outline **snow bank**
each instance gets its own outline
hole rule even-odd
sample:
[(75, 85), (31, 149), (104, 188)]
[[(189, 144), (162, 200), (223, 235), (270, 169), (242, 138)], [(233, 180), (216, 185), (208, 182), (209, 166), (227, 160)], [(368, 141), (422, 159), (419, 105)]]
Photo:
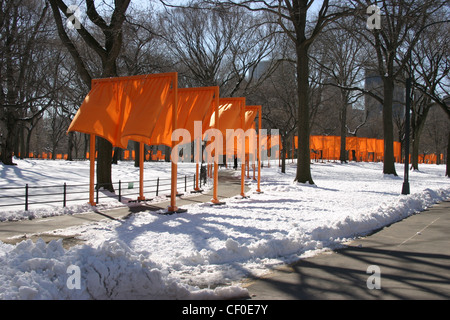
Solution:
[[(141, 255), (137, 255), (127, 246), (118, 240), (105, 242), (98, 248), (87, 246), (78, 246), (66, 251), (62, 246), (61, 241), (53, 241), (47, 244), (40, 239), (35, 243), (28, 239), (15, 246), (0, 245), (0, 299), (139, 299), (225, 299), (233, 297), (243, 297), (248, 295), (246, 290), (236, 286), (224, 288), (208, 289), (201, 289), (180, 283), (175, 279), (171, 279), (160, 271), (155, 263)], [(75, 273), (68, 267), (75, 266), (79, 267), (79, 280), (72, 279)], [(79, 289), (73, 286), (77, 280), (80, 284)]]

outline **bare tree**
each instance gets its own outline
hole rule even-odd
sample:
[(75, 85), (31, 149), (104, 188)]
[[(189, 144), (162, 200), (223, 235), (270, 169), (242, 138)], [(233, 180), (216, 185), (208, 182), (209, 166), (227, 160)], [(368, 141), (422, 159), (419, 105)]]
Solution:
[(208, 1), (215, 3), (225, 3), (230, 5), (243, 7), (253, 12), (263, 11), (270, 15), (271, 21), (279, 26), (292, 42), (295, 48), (296, 60), (297, 91), (298, 101), (297, 124), (299, 140), (299, 148), (297, 166), (297, 171), (295, 181), (313, 184), (310, 166), (310, 144), (309, 140), (310, 130), (309, 76), (310, 70), (310, 58), (308, 52), (311, 46), (320, 34), (326, 25), (342, 17), (351, 13), (351, 10), (342, 6), (338, 1), (332, 3), (327, 0), (322, 1), (319, 5), (319, 9), (316, 16), (313, 16), (313, 11), (312, 6), (316, 2), (313, 0), (295, 0), (289, 1), (269, 0), (271, 1), (263, 0), (251, 1), (247, 0), (235, 1), (230, 0), (226, 1)]
[(118, 68), (120, 74), (134, 75), (172, 71), (174, 63), (168, 54), (163, 41), (161, 33), (161, 27), (158, 18), (159, 12), (153, 7), (152, 2), (148, 2), (148, 8), (134, 7), (132, 2), (128, 11), (127, 18), (123, 26), (123, 42), (127, 45), (124, 45), (118, 58)]
[[(130, 0), (115, 0), (113, 5), (103, 3), (102, 11), (109, 17), (102, 17), (98, 10), (93, 0), (86, 0), (86, 15), (92, 24), (93, 30), (89, 31), (87, 22), (83, 23), (74, 18), (74, 13), (69, 9), (64, 0), (48, 0), (51, 6), (60, 39), (67, 49), (75, 62), (76, 68), (85, 85), (89, 88), (91, 87), (91, 81), (94, 76), (101, 77), (111, 77), (118, 76), (117, 67), (117, 60), (122, 49), (123, 35), (122, 30), (126, 17), (126, 12), (130, 4)], [(105, 139), (98, 137), (97, 180), (97, 187), (102, 187), (113, 192), (114, 190), (111, 179), (111, 166), (112, 144)], [(101, 62), (101, 70), (100, 75), (90, 68), (90, 60), (82, 56), (81, 51), (76, 45), (79, 40), (92, 51)], [(77, 40), (70, 36), (68, 31), (65, 26), (67, 19), (79, 25), (75, 28), (79, 37)], [(67, 18), (63, 20), (61, 13)]]
[[(351, 33), (347, 32), (348, 27), (342, 27), (343, 24), (352, 22), (347, 19), (344, 19), (332, 25), (324, 31), (315, 44), (319, 49), (318, 54), (312, 56), (318, 66), (323, 69), (327, 76), (325, 85), (334, 87), (334, 89), (329, 87), (326, 91), (330, 93), (332, 99), (331, 103), (338, 107), (339, 123), (339, 134), (341, 138), (340, 155), (340, 162), (347, 162), (346, 149), (346, 137), (349, 132), (347, 124), (347, 114), (349, 110), (351, 111), (353, 103), (360, 97), (360, 93), (357, 94), (353, 91), (345, 88), (356, 86), (364, 76), (364, 71), (366, 52), (363, 43), (357, 39)], [(357, 126), (365, 125), (365, 120)]]
[[(1, 147), (1, 161), (7, 165), (14, 165), (12, 158), (14, 150), (19, 150), (18, 144), (24, 145), (24, 129), (28, 122), (34, 122), (41, 117), (52, 98), (56, 86), (55, 82), (52, 89), (45, 86), (45, 74), (42, 78), (42, 66), (48, 61), (43, 53), (46, 43), (47, 31), (44, 27), (48, 21), (48, 7), (41, 2), (25, 0), (17, 0), (13, 1), (0, 1), (0, 27), (1, 31), (0, 38), (0, 113)], [(25, 154), (25, 148), (21, 147), (21, 155)]]
[(271, 54), (276, 45), (271, 25), (265, 23), (261, 14), (250, 14), (244, 9), (237, 7), (228, 8), (220, 4), (214, 5), (205, 5), (205, 1), (194, 1), (185, 6), (170, 6), (164, 2), (169, 9), (161, 13), (160, 18), (162, 29), (160, 33), (165, 41), (166, 49), (172, 56), (181, 77), (180, 82), (190, 86), (220, 86), (221, 96), (231, 96), (247, 94), (260, 84), (270, 72), (273, 69), (271, 65), (267, 66), (264, 75), (255, 75), (256, 67), (264, 60), (272, 61)]
[[(440, 24), (436, 24), (429, 27), (423, 32), (416, 46), (412, 52), (413, 87), (415, 88), (414, 101), (412, 112), (412, 121), (413, 135), (412, 144), (413, 148), (412, 157), (412, 168), (418, 171), (418, 162), (420, 141), (420, 137), (425, 125), (429, 112), (432, 107), (438, 107), (432, 97), (444, 93), (440, 88), (448, 81), (450, 68), (449, 51), (449, 33), (443, 30), (450, 31), (449, 26), (444, 26)], [(439, 133), (435, 131), (434, 138), (439, 140)], [(443, 16), (439, 16), (434, 20), (442, 20)], [(433, 130), (429, 128), (428, 131)]]
[(285, 157), (286, 153), (289, 149), (290, 143), (290, 138), (294, 137), (297, 130), (297, 96), (295, 95), (296, 89), (295, 68), (292, 67), (292, 62), (285, 61), (279, 64), (278, 68), (273, 73), (250, 98), (260, 102), (267, 107), (262, 109), (262, 120), (272, 129), (278, 129), (281, 139), (283, 149), (281, 153), (281, 172), (285, 174)]
[(359, 34), (363, 36), (366, 42), (371, 44), (374, 49), (376, 63), (374, 69), (382, 79), (383, 85), (383, 120), (384, 142), (384, 160), (383, 173), (397, 175), (394, 163), (395, 162), (393, 144), (394, 139), (393, 128), (393, 117), (394, 85), (397, 80), (401, 79), (411, 51), (414, 47), (418, 40), (421, 32), (426, 28), (429, 22), (429, 18), (445, 4), (445, 1), (423, 1), (403, 0), (394, 2), (386, 0), (375, 1), (363, 0), (352, 0), (353, 5), (359, 9), (361, 21), (365, 24), (368, 18), (366, 13), (369, 6), (374, 5), (378, 6), (381, 12), (381, 23), (380, 28), (374, 28), (370, 30), (361, 29)]

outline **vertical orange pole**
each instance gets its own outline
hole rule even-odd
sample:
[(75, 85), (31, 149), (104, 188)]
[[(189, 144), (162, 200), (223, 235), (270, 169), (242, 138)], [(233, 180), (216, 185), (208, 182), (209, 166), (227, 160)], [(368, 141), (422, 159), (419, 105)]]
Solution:
[(249, 154), (247, 155), (246, 156), (246, 160), (247, 174), (247, 178), (250, 179), (250, 160), (249, 158), (250, 154)]
[[(213, 189), (213, 199), (211, 200), (213, 204), (220, 204), (220, 202), (218, 199), (218, 160), (221, 155), (219, 153), (219, 149), (218, 151), (219, 144), (215, 137), (215, 142), (216, 146), (215, 147), (214, 168), (214, 177), (213, 182), (214, 180)], [(219, 106), (219, 95), (218, 90), (217, 88), (215, 95), (215, 125), (217, 130), (219, 130), (219, 114), (218, 110)]]
[(140, 201), (144, 201), (145, 199), (143, 190), (144, 190), (143, 182), (144, 174), (144, 148), (144, 143), (140, 142), (139, 149), (139, 167), (140, 169), (139, 194), (138, 200)]
[(200, 180), (199, 174), (200, 176), (199, 167), (199, 161), (201, 161), (202, 157), (201, 152), (200, 154), (201, 143), (201, 139), (197, 137), (194, 137), (194, 139), (199, 140), (195, 142), (196, 151), (195, 149), (194, 161), (196, 161), (196, 178), (194, 191), (200, 191), (199, 184), (199, 178)]
[(89, 204), (93, 206), (97, 205), (96, 204), (94, 200), (94, 184), (95, 164), (95, 136), (94, 134), (90, 134), (90, 149), (89, 153), (90, 165), (90, 176), (89, 197)]
[[(169, 212), (175, 212), (179, 209), (176, 206), (177, 184), (177, 163), (172, 160), (171, 163), (171, 196), (170, 205), (168, 209)], [(172, 131), (176, 130), (177, 126), (178, 96), (177, 94), (178, 82), (177, 76), (175, 76), (172, 86), (173, 93), (172, 114)], [(174, 147), (174, 141), (172, 141), (172, 151)]]
[(253, 179), (255, 182), (256, 178), (256, 162), (255, 164), (256, 160), (255, 159), (256, 155), (254, 153), (253, 158), (253, 162), (252, 166), (253, 172)]
[[(244, 187), (245, 171), (246, 160), (245, 157), (245, 134), (241, 139), (241, 149), (243, 144), (243, 153), (241, 150), (241, 192), (240, 196), (245, 197)], [(245, 109), (244, 111), (245, 106), (243, 105), (242, 104), (240, 112), (241, 122), (241, 126), (242, 130), (244, 130), (245, 118)]]

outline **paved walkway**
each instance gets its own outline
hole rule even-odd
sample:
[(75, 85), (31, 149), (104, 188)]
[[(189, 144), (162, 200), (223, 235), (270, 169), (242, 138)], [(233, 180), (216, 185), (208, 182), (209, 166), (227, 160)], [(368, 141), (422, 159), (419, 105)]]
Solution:
[[(431, 208), (423, 213), (417, 214), (385, 228), (367, 237), (350, 242), (345, 248), (302, 260), (288, 267), (283, 268), (262, 279), (256, 280), (247, 286), (252, 299), (290, 300), (297, 299), (450, 299), (450, 202), (445, 202)], [(372, 269), (368, 271), (369, 266), (378, 266), (378, 270)], [(375, 284), (379, 284), (381, 289), (376, 289)], [(373, 289), (368, 288), (367, 282)]]
[[(111, 210), (90, 212), (79, 214), (55, 216), (47, 218), (7, 222), (0, 222), (0, 241), (7, 243), (14, 244), (28, 238), (34, 239), (41, 238), (47, 242), (63, 237), (63, 243), (67, 248), (78, 241), (73, 237), (66, 237), (58, 235), (52, 235), (53, 230), (66, 228), (90, 223), (94, 223), (106, 219), (123, 219), (133, 213), (151, 210), (153, 211), (166, 210), (171, 202), (168, 198), (168, 201), (155, 203), (145, 202), (127, 207), (123, 207)], [(234, 170), (219, 170), (218, 201), (240, 195), (241, 186), (240, 177), (233, 176)], [(198, 203), (206, 203), (211, 201), (213, 189), (203, 193), (193, 194), (186, 196), (177, 197), (177, 206), (181, 208), (186, 205)], [(245, 192), (249, 192), (249, 187), (245, 185)]]

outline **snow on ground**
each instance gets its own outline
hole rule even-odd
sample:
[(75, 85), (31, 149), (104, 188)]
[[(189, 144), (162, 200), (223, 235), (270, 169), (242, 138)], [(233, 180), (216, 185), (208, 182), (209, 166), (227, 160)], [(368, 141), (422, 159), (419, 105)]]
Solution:
[[(0, 221), (9, 221), (47, 217), (66, 214), (74, 214), (94, 210), (88, 203), (89, 194), (89, 161), (41, 160), (25, 160), (15, 159), (16, 166), (5, 166), (0, 162)], [(126, 161), (112, 166), (112, 180), (116, 193), (116, 197), (111, 197), (111, 193), (101, 190), (97, 209), (102, 210), (123, 206), (130, 200), (136, 199), (138, 194), (139, 168), (134, 167), (134, 162)], [(171, 169), (170, 164), (163, 162), (144, 162), (144, 189), (146, 198), (152, 198), (154, 202), (167, 201), (166, 194), (170, 194), (170, 175)], [(190, 163), (180, 163), (178, 167), (178, 181), (179, 189), (184, 190), (184, 176), (187, 175), (187, 191), (193, 190), (193, 176), (195, 172), (195, 165)], [(29, 184), (29, 210), (25, 211), (25, 184)], [(67, 182), (67, 206), (63, 208), (63, 184)], [(118, 181), (122, 181), (122, 202), (118, 201)], [(156, 178), (160, 178), (160, 191), (158, 197), (155, 196)], [(206, 185), (201, 188), (206, 190), (212, 186)], [(129, 182), (134, 182), (130, 186)]]
[[(112, 299), (116, 298), (179, 299), (227, 298), (245, 295), (247, 291), (239, 287), (239, 281), (250, 274), (263, 275), (270, 267), (315, 254), (328, 247), (333, 248), (352, 238), (363, 235), (423, 210), (437, 202), (450, 199), (450, 180), (444, 176), (446, 166), (420, 165), (421, 172), (410, 172), (411, 196), (400, 195), (403, 181), (403, 165), (397, 165), (398, 177), (382, 175), (382, 163), (352, 163), (343, 165), (328, 162), (312, 164), (312, 174), (316, 185), (294, 184), (295, 166), (288, 166), (286, 174), (281, 174), (277, 166), (262, 169), (261, 195), (249, 192), (249, 199), (227, 199), (225, 206), (212, 207), (207, 204), (189, 205), (187, 213), (166, 216), (155, 212), (145, 212), (134, 215), (124, 221), (107, 221), (58, 231), (65, 235), (76, 235), (86, 243), (65, 251), (60, 242), (49, 243), (25, 241), (15, 246), (0, 243), (0, 299)], [(69, 276), (66, 270), (70, 264), (80, 267), (81, 289), (69, 290), (66, 282)], [(125, 165), (121, 168), (125, 177), (127, 169)], [(66, 167), (71, 171), (73, 166), (81, 164), (71, 164)], [(212, 290), (207, 287), (224, 286)], [(257, 186), (252, 182), (252, 191)], [(9, 180), (17, 179), (10, 175)], [(166, 164), (154, 164), (162, 167)]]

